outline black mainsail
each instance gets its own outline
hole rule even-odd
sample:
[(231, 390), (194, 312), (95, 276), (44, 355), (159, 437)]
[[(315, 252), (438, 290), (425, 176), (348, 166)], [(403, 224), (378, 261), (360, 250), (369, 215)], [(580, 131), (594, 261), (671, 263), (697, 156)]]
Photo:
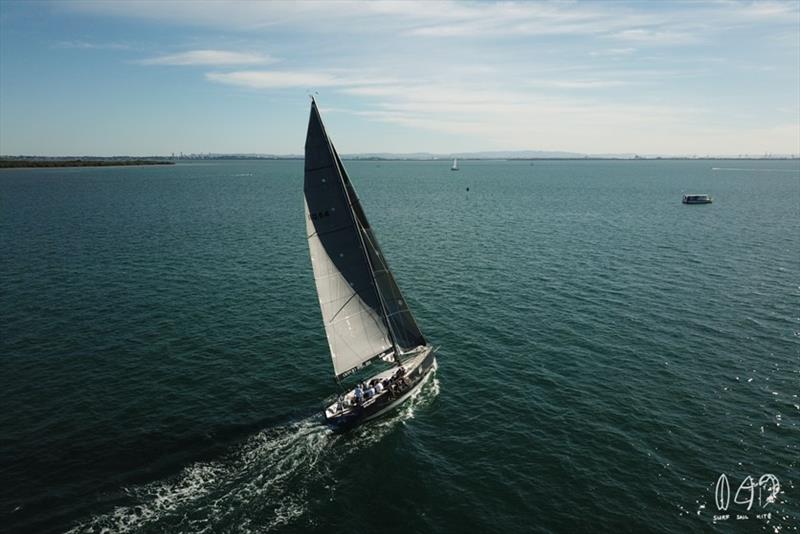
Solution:
[(312, 99), (305, 149), (305, 213), (310, 253), (320, 305), (336, 377), (344, 376), (375, 358), (391, 355), (395, 356), (426, 343), (388, 266), (341, 160), (327, 135), (316, 104)]

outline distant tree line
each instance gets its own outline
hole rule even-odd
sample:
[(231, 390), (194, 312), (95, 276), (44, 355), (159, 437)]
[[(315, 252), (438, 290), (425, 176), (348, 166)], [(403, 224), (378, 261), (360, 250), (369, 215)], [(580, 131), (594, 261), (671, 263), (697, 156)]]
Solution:
[(81, 159), (59, 160), (2, 159), (1, 159), (0, 160), (0, 168), (61, 167), (93, 167), (116, 166), (155, 165), (174, 165), (173, 161), (159, 160), (138, 159), (122, 160), (85, 160)]

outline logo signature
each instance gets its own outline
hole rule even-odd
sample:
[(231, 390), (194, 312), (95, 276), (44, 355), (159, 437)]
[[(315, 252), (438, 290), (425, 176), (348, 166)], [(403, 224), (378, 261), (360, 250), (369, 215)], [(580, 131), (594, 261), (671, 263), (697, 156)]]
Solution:
[[(738, 520), (749, 519), (748, 515), (740, 512), (744, 511), (751, 511), (756, 504), (759, 511), (774, 503), (781, 490), (780, 482), (776, 476), (771, 474), (763, 474), (757, 480), (749, 475), (742, 480), (733, 496), (733, 509), (731, 501), (732, 490), (728, 476), (724, 473), (718, 478), (715, 489), (715, 503), (718, 511), (723, 513), (714, 516), (714, 521), (720, 521), (730, 519), (730, 513), (724, 512), (737, 512), (735, 518)], [(757, 519), (769, 519), (772, 513), (760, 513), (756, 515)]]

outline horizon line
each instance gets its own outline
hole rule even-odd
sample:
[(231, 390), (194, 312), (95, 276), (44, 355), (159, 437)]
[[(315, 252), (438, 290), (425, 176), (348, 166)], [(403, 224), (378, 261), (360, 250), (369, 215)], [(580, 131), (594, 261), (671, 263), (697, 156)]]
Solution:
[[(800, 153), (768, 153), (759, 154), (751, 153), (729, 154), (656, 154), (620, 153), (590, 154), (565, 151), (504, 150), (448, 153), (409, 152), (405, 153), (379, 152), (341, 154), (342, 159), (353, 160), (415, 160), (422, 161), (445, 160), (456, 158), (468, 160), (497, 160), (518, 159), (522, 160), (541, 159), (628, 159), (632, 160), (645, 159), (778, 159), (790, 160), (800, 159)], [(223, 153), (209, 152), (189, 153), (167, 154), (124, 154), (108, 155), (76, 154), (68, 155), (0, 154), (0, 159), (19, 160), (104, 159), (146, 158), (168, 160), (260, 159), (277, 159), (290, 160), (305, 159), (302, 154), (242, 153)]]

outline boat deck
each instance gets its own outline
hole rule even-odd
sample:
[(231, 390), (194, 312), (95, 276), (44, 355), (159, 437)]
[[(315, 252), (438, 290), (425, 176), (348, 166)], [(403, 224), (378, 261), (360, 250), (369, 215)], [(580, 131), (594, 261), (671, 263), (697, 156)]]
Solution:
[[(356, 406), (354, 389), (351, 389), (348, 393), (342, 396), (342, 406), (340, 410), (338, 399), (326, 408), (325, 413), (327, 418), (346, 415), (352, 412), (356, 409), (364, 409), (384, 399), (392, 393), (386, 390), (376, 394), (372, 398), (363, 400), (360, 406)], [(425, 359), (431, 351), (433, 347), (427, 347), (413, 356), (404, 360), (402, 365), (406, 370), (406, 376), (409, 376)], [(398, 367), (392, 367), (375, 375), (364, 381), (367, 382), (377, 378), (378, 380), (391, 379), (397, 371)]]

